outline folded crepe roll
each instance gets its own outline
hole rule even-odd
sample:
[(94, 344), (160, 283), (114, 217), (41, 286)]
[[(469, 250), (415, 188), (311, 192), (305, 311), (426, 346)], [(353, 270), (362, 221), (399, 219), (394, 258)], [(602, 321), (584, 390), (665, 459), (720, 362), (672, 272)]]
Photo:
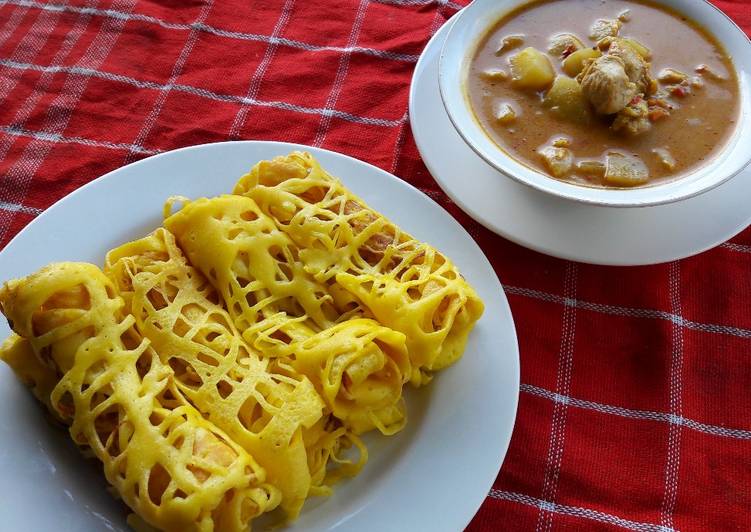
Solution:
[[(274, 508), (279, 499), (277, 489), (264, 484), (265, 472), (247, 452), (189, 405), (175, 385), (171, 368), (162, 363), (148, 343), (133, 328), (134, 317), (122, 313), (123, 300), (116, 295), (112, 284), (96, 266), (83, 263), (59, 263), (50, 265), (26, 278), (9, 282), (0, 291), (0, 307), (20, 338), (4, 345), (1, 357), (20, 375), (37, 373), (41, 366), (50, 370), (43, 379), (52, 378), (56, 381), (47, 402), (66, 423), (75, 442), (102, 462), (106, 478), (126, 504), (144, 521), (158, 529), (172, 531), (245, 531), (253, 517)], [(36, 387), (40, 393), (46, 385)]]
[(225, 302), (230, 313), (239, 320), (238, 329), (245, 331), (264, 319), (273, 322), (275, 313), (283, 313), (315, 331), (325, 328), (337, 321), (341, 314), (324, 287), (305, 272), (297, 256), (299, 251), (287, 236), (277, 229), (273, 221), (263, 214), (253, 200), (228, 195), (209, 199), (200, 199), (186, 204), (176, 213), (165, 220), (164, 226), (175, 235), (189, 262), (201, 271), (218, 290)]
[(275, 358), (275, 367), (282, 371), (304, 375), (311, 380), (333, 414), (357, 434), (376, 428), (388, 435), (398, 431), (405, 422), (405, 411), (401, 394), (404, 381), (410, 374), (404, 334), (385, 328), (372, 319), (341, 319), (348, 310), (338, 309), (325, 285), (316, 282), (305, 270), (297, 258), (301, 252), (250, 199), (242, 196), (223, 196), (218, 198), (198, 200), (187, 204), (163, 223), (173, 233), (189, 261), (204, 274), (221, 295), (232, 319), (246, 341), (262, 353)]
[(403, 335), (368, 319), (353, 319), (333, 326), (305, 340), (289, 345), (289, 356), (277, 358), (273, 365), (281, 370), (312, 376), (320, 392), (336, 417), (342, 420), (356, 435), (375, 428), (385, 435), (391, 435), (401, 430), (406, 422), (406, 412), (402, 390), (409, 364)]
[(126, 244), (108, 252), (105, 271), (125, 300), (128, 309), (135, 318), (138, 331), (151, 342), (163, 363), (172, 367), (179, 389), (199, 411), (250, 453), (267, 472), (267, 482), (278, 488), (282, 495), (281, 507), (290, 521), (297, 516), (311, 488), (311, 478), (302, 430), (312, 428), (323, 416), (324, 403), (308, 378), (298, 375), (292, 376), (270, 371), (269, 362), (248, 347), (235, 328), (228, 314), (218, 303), (216, 292), (200, 272), (187, 263), (172, 234), (161, 228), (145, 238)]
[[(367, 449), (361, 439), (352, 433), (352, 431), (342, 425), (341, 421), (332, 415), (320, 419), (313, 427), (304, 431), (303, 435), (308, 455), (308, 463), (312, 478), (311, 495), (329, 495), (331, 491), (331, 486), (341, 479), (356, 476), (368, 460), (368, 454)], [(353, 447), (357, 449), (356, 459), (352, 457), (350, 453), (344, 454)]]
[(299, 259), (319, 283), (335, 286), (351, 294), (382, 324), (405, 334), (412, 367), (411, 383), (420, 384), (429, 380), (430, 372), (441, 369), (457, 360), (463, 352), (470, 331), (483, 312), (484, 304), (452, 263), (432, 246), (418, 241), (367, 205), (323, 169), (309, 153), (294, 152), (287, 156), (260, 162), (236, 184), (234, 192), (254, 199), (262, 211), (300, 248)]
[(44, 405), (57, 421), (62, 421), (56, 410), (52, 405), (50, 401), (51, 394), (58, 381), (55, 371), (50, 367), (44, 364), (34, 355), (32, 347), (28, 340), (12, 332), (9, 337), (5, 340), (0, 348), (0, 357), (13, 371), (18, 379), (32, 392), (36, 399)]

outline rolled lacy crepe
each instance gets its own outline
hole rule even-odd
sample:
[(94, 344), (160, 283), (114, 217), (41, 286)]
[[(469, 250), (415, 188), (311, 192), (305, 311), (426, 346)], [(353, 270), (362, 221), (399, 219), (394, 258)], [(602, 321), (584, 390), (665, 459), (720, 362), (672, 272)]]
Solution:
[(237, 183), (233, 192), (253, 199), (263, 213), (272, 219), (276, 227), (299, 247), (299, 260), (304, 270), (322, 285), (349, 295), (381, 324), (404, 334), (412, 368), (410, 377), (413, 384), (421, 384), (429, 380), (430, 374), (455, 362), (463, 353), (469, 333), (485, 308), (474, 290), (464, 279), (452, 262), (431, 246), (415, 239), (367, 205), (322, 168), (309, 153), (294, 152), (287, 156), (260, 162)]
[(170, 370), (135, 330), (133, 317), (123, 313), (124, 300), (116, 294), (115, 287), (96, 266), (83, 263), (55, 263), (24, 279), (8, 282), (0, 292), (0, 304), (16, 335), (4, 344), (0, 356), (68, 426), (72, 439), (103, 463), (105, 476), (126, 504), (147, 523), (162, 530), (246, 531), (252, 518), (278, 505), (279, 491), (265, 483), (265, 472), (249, 454), (184, 399)]
[(0, 348), (0, 357), (59, 421), (66, 425), (75, 443), (102, 463), (107, 480), (132, 511), (128, 522), (139, 530), (149, 527), (175, 532), (246, 531), (254, 518), (269, 511), (268, 522), (294, 521), (308, 496), (328, 494), (339, 479), (357, 474), (367, 460), (367, 450), (358, 435), (374, 429), (391, 436), (403, 428), (407, 420), (403, 389), (407, 381), (419, 386), (462, 355), (468, 334), (484, 309), (481, 301), (449, 260), (429, 245), (417, 241), (370, 208), (325, 172), (309, 154), (295, 153), (256, 165), (237, 185), (234, 194), (183, 203), (173, 215), (176, 199), (169, 200), (163, 228), (108, 252), (104, 271), (87, 263), (54, 263), (23, 279), (7, 282), (0, 290), (0, 308), (14, 331)]
[(406, 419), (402, 388), (410, 373), (404, 334), (383, 326), (374, 320), (356, 317), (363, 314), (351, 297), (333, 294), (306, 271), (298, 258), (301, 251), (250, 198), (230, 195), (188, 203), (163, 223), (172, 232), (192, 265), (202, 272), (221, 296), (235, 325), (249, 344), (273, 359), (273, 367), (303, 375), (311, 380), (333, 414), (357, 435), (377, 427), (383, 434), (391, 434), (401, 429)]
[(178, 388), (198, 410), (256, 458), (267, 471), (267, 481), (282, 491), (282, 507), (290, 518), (296, 517), (311, 488), (311, 478), (303, 435), (304, 430), (312, 428), (323, 416), (324, 404), (308, 378), (268, 371), (269, 362), (247, 346), (233, 325), (229, 315), (218, 303), (216, 292), (200, 273), (189, 265), (169, 232), (160, 229), (144, 239), (126, 244), (108, 253), (105, 270), (123, 296), (140, 332), (149, 339), (162, 360), (173, 369)]

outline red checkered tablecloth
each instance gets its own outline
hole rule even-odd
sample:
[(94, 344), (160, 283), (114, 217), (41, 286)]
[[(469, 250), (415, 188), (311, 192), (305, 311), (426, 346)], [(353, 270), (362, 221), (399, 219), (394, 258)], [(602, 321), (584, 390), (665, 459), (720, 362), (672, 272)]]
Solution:
[[(315, 145), (346, 153), (392, 172), (426, 192), (456, 217), (482, 246), (504, 284), (516, 320), (521, 352), (522, 388), (515, 432), (502, 471), (469, 530), (629, 529), (636, 530), (751, 530), (751, 230), (697, 257), (665, 265), (636, 268), (597, 267), (554, 259), (519, 247), (491, 233), (462, 213), (439, 189), (420, 160), (408, 125), (407, 104), (410, 78), (418, 56), (432, 34), (465, 3), (443, 0), (148, 0), (2, 0), (0, 12), (0, 247), (54, 201), (94, 178), (136, 159), (187, 145), (234, 139), (271, 139)], [(747, 32), (751, 29), (751, 3), (747, 0), (716, 0)]]

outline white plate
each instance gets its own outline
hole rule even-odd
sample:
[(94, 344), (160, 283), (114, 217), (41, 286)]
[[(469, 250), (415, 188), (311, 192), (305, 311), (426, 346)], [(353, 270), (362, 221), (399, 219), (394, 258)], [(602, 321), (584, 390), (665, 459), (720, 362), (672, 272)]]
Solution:
[[(234, 182), (256, 162), (297, 149), (308, 149), (329, 170), (371, 205), (418, 238), (428, 241), (453, 259), (484, 300), (487, 309), (471, 335), (464, 357), (456, 364), (439, 374), (432, 384), (407, 396), (409, 421), (405, 430), (392, 438), (366, 437), (371, 459), (360, 475), (339, 485), (330, 499), (310, 499), (293, 530), (348, 530), (369, 531), (402, 530), (459, 531), (471, 520), (494, 481), (509, 443), (515, 417), (519, 385), (518, 351), (512, 318), (505, 295), (491, 265), (465, 230), (437, 204), (409, 185), (382, 170), (334, 152), (291, 144), (264, 142), (232, 142), (191, 147), (149, 158), (112, 172), (79, 189), (40, 215), (0, 253), (0, 279), (23, 276), (52, 261), (81, 260), (102, 264), (105, 251), (125, 241), (138, 238), (159, 225), (162, 204), (169, 195), (210, 196), (231, 191)], [(123, 507), (108, 496), (100, 470), (80, 457), (66, 434), (47, 425), (41, 410), (4, 364), (0, 364), (0, 494), (4, 529), (38, 531), (126, 530)], [(0, 336), (7, 336), (8, 328), (2, 323)]]
[(449, 120), (440, 97), (438, 82), (438, 64), (440, 51), (452, 22), (448, 21), (431, 39), (416, 66), (410, 92), (410, 122), (417, 146), (428, 169), (441, 187), (462, 209), (484, 226), (502, 236), (528, 248), (561, 258), (597, 264), (618, 265), (641, 265), (665, 262), (693, 255), (713, 247), (737, 234), (751, 223), (751, 211), (748, 200), (751, 195), (751, 167), (711, 191), (673, 204), (639, 208), (615, 208), (583, 204), (551, 196), (525, 186), (498, 172), (479, 157), (462, 139)]

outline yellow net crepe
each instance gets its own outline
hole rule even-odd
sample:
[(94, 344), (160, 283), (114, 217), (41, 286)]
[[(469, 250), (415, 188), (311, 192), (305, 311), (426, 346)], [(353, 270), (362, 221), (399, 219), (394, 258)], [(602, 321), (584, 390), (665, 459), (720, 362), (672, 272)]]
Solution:
[(0, 357), (68, 430), (81, 449), (101, 461), (107, 479), (133, 512), (128, 521), (135, 528), (195, 532), (247, 530), (253, 518), (279, 508), (287, 521), (296, 518), (307, 497), (328, 494), (336, 480), (359, 473), (369, 455), (358, 434), (374, 429), (390, 436), (407, 423), (403, 387), (406, 382), (420, 385), (462, 355), (468, 334), (483, 311), (483, 304), (450, 261), (429, 245), (416, 241), (348, 191), (308, 154), (296, 153), (258, 164), (237, 183), (234, 195), (187, 201), (177, 213), (170, 214), (176, 198), (167, 201), (164, 226), (148, 236), (109, 251), (104, 273), (91, 264), (55, 263), (26, 278), (8, 282), (0, 291), (0, 307), (15, 332), (0, 346)]
[(406, 421), (405, 402), (401, 396), (404, 379), (403, 368), (408, 367), (403, 335), (392, 330), (382, 327), (372, 320), (364, 319), (354, 319), (333, 326), (304, 340), (292, 343), (288, 349), (288, 356), (275, 360), (275, 366), (296, 373), (312, 376), (317, 384), (320, 392), (336, 417), (340, 419), (357, 434), (376, 428), (384, 434), (392, 434), (401, 429)]
[[(368, 454), (367, 449), (361, 439), (352, 433), (350, 429), (342, 426), (341, 421), (332, 415), (328, 415), (309, 429), (303, 432), (303, 437), (308, 455), (308, 464), (312, 480), (310, 495), (328, 495), (332, 493), (331, 486), (343, 478), (350, 477), (357, 475), (368, 460)], [(357, 448), (357, 459), (344, 455), (353, 447)], [(332, 469), (331, 464), (336, 464)]]
[(55, 263), (26, 278), (7, 283), (0, 292), (0, 304), (13, 329), (23, 340), (16, 338), (5, 344), (0, 355), (19, 375), (32, 375), (37, 393), (47, 393), (52, 378), (56, 381), (47, 403), (70, 425), (70, 434), (76, 443), (89, 450), (103, 463), (106, 477), (126, 503), (143, 519), (153, 526), (170, 531), (246, 530), (251, 519), (277, 505), (279, 497), (275, 489), (263, 484), (265, 473), (246, 452), (186, 402), (174, 383), (171, 369), (162, 363), (146, 341), (142, 340), (133, 327), (134, 317), (122, 314), (123, 300), (115, 294), (113, 286), (97, 267), (82, 263)]
[(287, 156), (260, 162), (237, 183), (234, 192), (254, 199), (263, 213), (274, 219), (275, 223), (300, 249), (299, 260), (318, 282), (339, 287), (351, 294), (382, 324), (405, 334), (412, 367), (411, 381), (417, 385), (427, 380), (429, 372), (443, 368), (457, 360), (462, 354), (470, 331), (483, 312), (483, 303), (451, 262), (431, 246), (418, 241), (372, 209), (326, 172), (309, 153), (294, 152)]
[(224, 196), (190, 203), (164, 221), (165, 227), (173, 233), (191, 264), (203, 272), (221, 295), (233, 320), (245, 339), (265, 355), (275, 357), (274, 366), (280, 370), (305, 375), (312, 381), (334, 415), (357, 434), (375, 428), (387, 435), (402, 428), (406, 418), (401, 392), (404, 380), (410, 374), (404, 335), (382, 326), (374, 320), (352, 317), (358, 310), (350, 298), (337, 301), (324, 284), (316, 282), (304, 269), (298, 258), (300, 251), (259, 209), (253, 200), (239, 196)]
[(51, 393), (58, 381), (54, 370), (44, 364), (34, 355), (31, 345), (28, 340), (12, 332), (9, 337), (5, 340), (0, 348), (0, 359), (10, 366), (19, 380), (28, 387), (38, 401), (42, 403), (56, 419), (61, 420), (59, 415), (50, 402)]
[[(163, 228), (145, 238), (127, 244), (108, 252), (105, 271), (111, 277), (134, 317), (139, 332), (149, 339), (164, 363), (172, 366), (180, 390), (199, 411), (248, 451), (267, 470), (267, 481), (281, 490), (281, 505), (290, 520), (295, 518), (311, 488), (311, 481), (324, 484), (326, 463), (321, 463), (321, 443), (336, 448), (340, 442), (314, 439), (308, 457), (302, 434), (306, 429), (315, 433), (325, 405), (308, 379), (300, 374), (272, 372), (267, 359), (263, 359), (248, 347), (234, 327), (228, 314), (217, 302), (216, 292), (200, 273), (187, 263), (172, 234)], [(308, 462), (314, 464), (315, 472), (312, 479)], [(345, 431), (338, 431), (337, 438), (346, 438)]]

